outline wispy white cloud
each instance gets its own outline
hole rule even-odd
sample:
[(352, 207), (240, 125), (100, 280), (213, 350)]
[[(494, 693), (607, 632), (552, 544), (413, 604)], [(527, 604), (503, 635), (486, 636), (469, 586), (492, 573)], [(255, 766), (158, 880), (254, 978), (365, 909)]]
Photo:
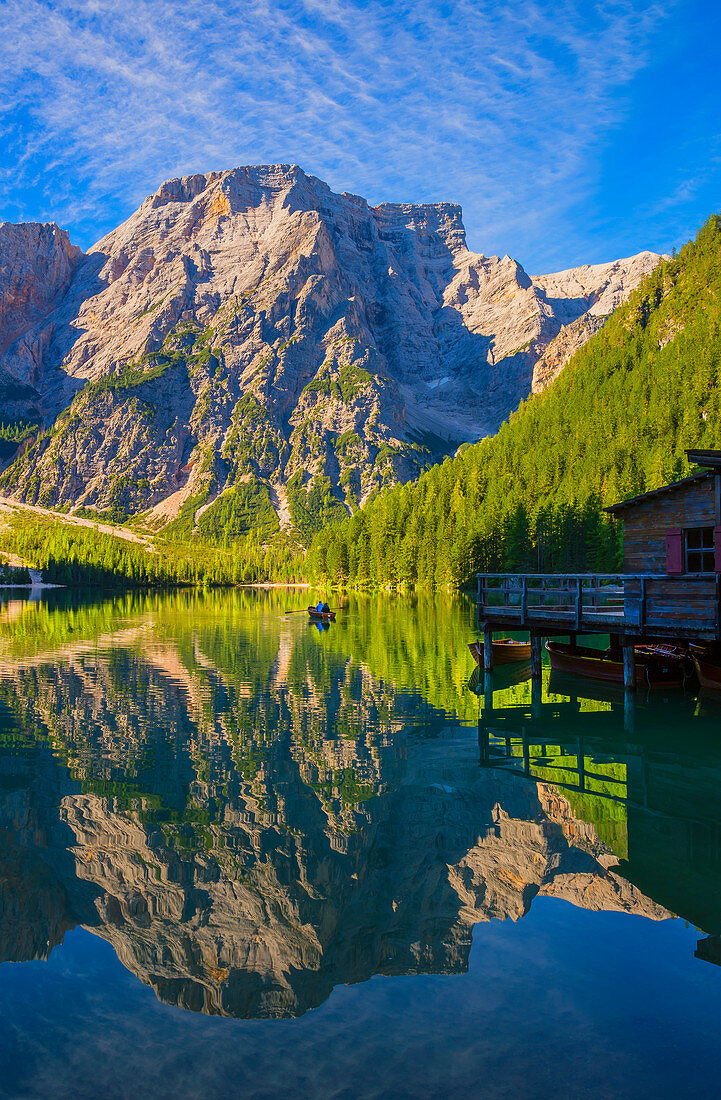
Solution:
[(561, 223), (590, 198), (596, 183), (597, 155), (624, 111), (624, 93), (642, 67), (670, 5), (641, 0), (484, 2), (480, 0), (242, 0), (60, 0), (4, 0), (0, 16), (0, 120), (7, 150), (0, 158), (0, 217), (56, 218), (87, 245), (171, 176), (247, 163), (294, 161), (339, 189), (356, 191), (373, 201), (450, 199), (464, 203), (470, 245), (489, 252), (503, 241), (525, 243), (530, 254), (547, 254)]

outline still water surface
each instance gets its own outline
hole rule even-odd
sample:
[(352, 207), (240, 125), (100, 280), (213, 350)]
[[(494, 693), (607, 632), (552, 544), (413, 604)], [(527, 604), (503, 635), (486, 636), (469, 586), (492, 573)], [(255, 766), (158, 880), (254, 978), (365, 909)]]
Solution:
[(721, 1053), (721, 700), (679, 692), (640, 698), (631, 712), (611, 689), (545, 678), (541, 695), (499, 671), (483, 695), (469, 690), (472, 607), (460, 599), (353, 598), (327, 631), (282, 612), (305, 602), (303, 595), (244, 591), (80, 601), (63, 592), (38, 602), (0, 601), (0, 1095), (10, 1097), (549, 1097), (701, 1097), (717, 1095)]

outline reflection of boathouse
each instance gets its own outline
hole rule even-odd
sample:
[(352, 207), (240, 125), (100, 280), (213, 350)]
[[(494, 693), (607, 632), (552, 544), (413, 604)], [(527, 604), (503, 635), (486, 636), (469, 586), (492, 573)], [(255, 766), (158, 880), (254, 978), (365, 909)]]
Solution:
[[(702, 470), (687, 478), (621, 502), (606, 510), (624, 521), (623, 574), (478, 574), (478, 617), (484, 628), (484, 638), (491, 643), (494, 629), (521, 629), (531, 632), (535, 674), (540, 675), (541, 638), (558, 635), (597, 634), (608, 634), (623, 649), (627, 688), (635, 685), (634, 646), (642, 643), (683, 642), (717, 642), (721, 637), (719, 576), (721, 572), (721, 451), (686, 451), (688, 459)], [(492, 666), (492, 651), (489, 643), (485, 667)]]
[[(633, 728), (618, 738), (624, 723), (624, 700), (603, 702), (597, 690), (598, 700), (571, 698), (485, 709), (479, 722), (479, 742), (482, 764), (551, 784), (567, 798), (579, 818), (593, 820), (600, 835), (620, 859), (618, 872), (664, 907), (694, 923), (716, 942), (721, 934), (721, 805), (717, 796), (721, 754), (715, 734), (721, 711), (714, 706), (709, 714), (690, 717), (686, 700), (634, 708)], [(699, 956), (716, 962), (713, 945), (702, 939)], [(568, 684), (552, 678), (550, 690), (566, 692)], [(678, 729), (685, 728), (683, 756), (679, 753)], [(613, 689), (600, 689), (610, 700)]]

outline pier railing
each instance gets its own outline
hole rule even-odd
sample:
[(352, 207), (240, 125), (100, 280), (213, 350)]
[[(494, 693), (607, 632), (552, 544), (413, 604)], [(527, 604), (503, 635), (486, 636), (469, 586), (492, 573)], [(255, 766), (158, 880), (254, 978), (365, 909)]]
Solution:
[(672, 637), (714, 639), (719, 637), (719, 577), (705, 574), (670, 576), (655, 574), (509, 574), (481, 573), (478, 577), (478, 615), (480, 620), (505, 626), (526, 629), (537, 627), (578, 632), (616, 631)]

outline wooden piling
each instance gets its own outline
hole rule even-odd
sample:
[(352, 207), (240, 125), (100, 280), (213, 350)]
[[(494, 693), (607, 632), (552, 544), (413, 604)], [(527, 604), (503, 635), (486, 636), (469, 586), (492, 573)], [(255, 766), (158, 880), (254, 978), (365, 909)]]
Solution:
[(531, 683), (531, 715), (534, 720), (540, 720), (542, 713), (542, 681), (540, 677), (533, 677)]
[(532, 679), (536, 680), (540, 680), (542, 676), (542, 635), (532, 633), (530, 638), (531, 646), (531, 669)]
[(634, 645), (624, 642), (622, 647), (623, 653), (624, 679), (624, 686), (626, 691), (636, 691), (636, 678), (635, 655)]
[(488, 727), (483, 719), (479, 716), (478, 723), (478, 733), (479, 763), (483, 765), (490, 763), (490, 740)]
[(579, 779), (579, 788), (582, 792), (586, 788), (585, 761), (585, 754), (583, 738), (578, 735), (576, 748), (577, 768)]
[(493, 630), (487, 622), (483, 629), (483, 645), (484, 671), (489, 672), (493, 670)]
[(483, 718), (489, 720), (492, 718), (493, 710), (493, 677), (491, 673), (486, 672), (484, 675), (484, 691), (483, 696), (484, 700), (483, 709)]

